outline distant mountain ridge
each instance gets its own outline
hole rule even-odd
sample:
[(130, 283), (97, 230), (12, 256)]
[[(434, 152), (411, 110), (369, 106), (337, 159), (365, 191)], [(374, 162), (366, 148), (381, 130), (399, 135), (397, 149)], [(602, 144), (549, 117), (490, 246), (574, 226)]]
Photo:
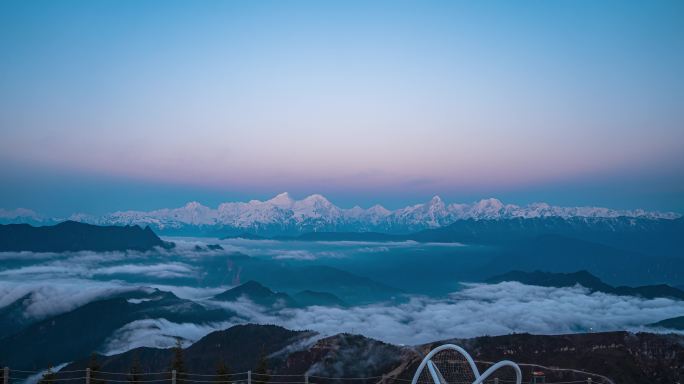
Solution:
[(156, 247), (167, 248), (173, 247), (173, 243), (163, 241), (148, 227), (142, 228), (138, 226), (99, 226), (72, 221), (66, 221), (52, 226), (41, 226), (37, 227), (27, 224), (14, 224), (0, 225), (0, 252), (17, 251), (48, 252), (83, 251), (123, 251), (130, 250), (147, 251)]
[(321, 241), (394, 242), (413, 241), (421, 243), (455, 243), (503, 246), (509, 250), (535, 244), (540, 245), (545, 244), (548, 252), (565, 252), (567, 243), (572, 242), (581, 247), (590, 244), (610, 247), (656, 257), (663, 257), (681, 259), (684, 255), (684, 219), (640, 219), (620, 216), (616, 218), (586, 218), (578, 217), (562, 218), (558, 217), (497, 219), (481, 220), (470, 219), (460, 220), (446, 226), (404, 234), (385, 233), (374, 231), (361, 232), (329, 231), (310, 232), (294, 236), (273, 236), (276, 240)]
[(348, 305), (336, 296), (327, 292), (321, 292), (306, 290), (299, 292), (292, 296), (282, 292), (276, 292), (255, 281), (251, 280), (236, 287), (232, 288), (214, 296), (213, 299), (220, 301), (236, 301), (242, 298), (248, 299), (254, 303), (266, 307), (279, 309), (286, 307), (328, 306), (335, 306), (344, 307)]
[(221, 301), (236, 301), (243, 297), (250, 300), (254, 303), (262, 306), (271, 307), (275, 306), (282, 307), (292, 307), (296, 306), (295, 301), (287, 294), (279, 292), (275, 292), (255, 281), (250, 280), (236, 287), (232, 288), (214, 296), (213, 299)]
[[(535, 203), (524, 206), (505, 204), (494, 198), (485, 199), (469, 204), (455, 203), (447, 204), (438, 195), (424, 203), (389, 211), (379, 204), (366, 209), (356, 206), (349, 209), (340, 208), (320, 194), (314, 194), (300, 200), (293, 199), (288, 193), (282, 193), (266, 201), (232, 202), (222, 203), (216, 209), (205, 206), (197, 202), (190, 202), (179, 208), (168, 208), (151, 211), (121, 211), (101, 216), (74, 214), (69, 219), (76, 221), (102, 225), (135, 225), (148, 226), (167, 234), (185, 234), (232, 235), (248, 233), (270, 236), (299, 234), (307, 232), (332, 231), (346, 231), (350, 232), (369, 231), (403, 233), (441, 227), (460, 220), (495, 220), (517, 218), (598, 218), (613, 219), (621, 217), (640, 219), (674, 219), (682, 216), (672, 212), (656, 212), (641, 210), (616, 210), (598, 207), (562, 207), (541, 203)], [(30, 210), (19, 209), (14, 211), (0, 210), (0, 222), (50, 223), (53, 219), (44, 218)]]
[(490, 278), (486, 282), (494, 284), (506, 281), (515, 281), (523, 284), (550, 287), (570, 287), (578, 284), (587, 288), (593, 292), (600, 292), (624, 296), (637, 296), (649, 299), (658, 298), (670, 298), (680, 300), (684, 300), (684, 291), (665, 284), (642, 286), (634, 287), (624, 286), (614, 287), (605, 283), (598, 278), (587, 271), (580, 271), (572, 273), (557, 273), (537, 271), (532, 272), (512, 271), (507, 273)]
[(654, 327), (660, 327), (665, 328), (670, 330), (674, 329), (677, 330), (684, 331), (684, 316), (680, 316), (672, 318), (665, 319), (655, 323), (648, 325)]

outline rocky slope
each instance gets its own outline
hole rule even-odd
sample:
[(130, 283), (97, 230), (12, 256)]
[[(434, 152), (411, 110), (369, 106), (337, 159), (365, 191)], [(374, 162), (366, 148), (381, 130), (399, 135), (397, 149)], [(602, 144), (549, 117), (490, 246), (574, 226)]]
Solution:
[[(267, 356), (270, 375), (303, 375), (333, 377), (377, 377), (363, 382), (377, 383), (382, 380), (378, 377), (386, 376), (386, 382), (400, 382), (411, 379), (422, 357), (433, 347), (446, 343), (456, 343), (468, 350), (483, 371), (491, 362), (507, 359), (520, 363), (524, 374), (524, 383), (530, 380), (533, 371), (542, 372), (548, 382), (585, 380), (590, 376), (596, 383), (671, 383), (681, 381), (684, 377), (684, 336), (618, 332), (544, 336), (523, 334), (467, 339), (452, 339), (414, 347), (395, 346), (357, 335), (341, 334), (323, 338), (309, 331), (290, 331), (276, 326), (240, 325), (208, 335), (183, 351), (187, 372), (213, 374), (218, 362), (225, 361), (235, 373), (255, 368), (261, 355)], [(168, 371), (174, 351), (149, 348), (143, 348), (112, 356), (101, 357), (101, 369), (110, 372), (127, 372), (134, 360), (138, 360), (146, 372)], [(65, 371), (87, 367), (88, 359), (84, 358), (64, 367)], [(301, 381), (303, 377), (295, 378), (279, 377), (280, 381)], [(513, 372), (500, 372), (499, 378), (510, 378)], [(325, 378), (316, 381), (326, 383)]]

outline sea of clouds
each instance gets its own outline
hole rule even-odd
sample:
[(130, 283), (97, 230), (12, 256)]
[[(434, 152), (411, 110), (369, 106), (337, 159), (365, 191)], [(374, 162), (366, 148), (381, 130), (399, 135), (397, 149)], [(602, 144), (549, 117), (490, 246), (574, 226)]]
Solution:
[[(187, 345), (215, 330), (223, 329), (239, 323), (277, 324), (291, 329), (312, 330), (326, 336), (342, 332), (356, 333), (397, 344), (418, 344), (448, 338), (507, 334), (515, 332), (546, 334), (619, 330), (645, 330), (644, 325), (684, 314), (684, 302), (664, 298), (648, 299), (591, 292), (582, 287), (552, 288), (525, 285), (513, 282), (494, 284), (465, 284), (462, 290), (440, 298), (413, 295), (400, 304), (380, 303), (349, 308), (321, 307), (275, 309), (261, 307), (245, 299), (230, 303), (212, 301), (210, 297), (230, 287), (199, 287), (161, 283), (155, 278), (193, 277), (199, 272), (193, 260), (200, 257), (212, 257), (212, 252), (195, 252), (192, 240), (181, 244), (172, 254), (79, 252), (68, 254), (52, 254), (8, 253), (0, 254), (3, 264), (0, 268), (0, 309), (21, 298), (27, 297), (25, 316), (40, 319), (74, 309), (91, 301), (143, 287), (161, 289), (211, 307), (222, 307), (239, 315), (227, 317), (225, 322), (206, 324), (174, 323), (164, 319), (146, 319), (135, 321), (115, 331), (101, 347), (101, 351), (110, 354), (141, 346), (171, 347), (179, 335)], [(131, 283), (112, 277), (123, 273), (152, 278), (149, 284)], [(383, 252), (383, 248), (397, 246), (396, 244), (354, 244), (362, 252)]]
[(554, 334), (619, 330), (647, 330), (643, 325), (684, 313), (684, 302), (668, 299), (647, 299), (590, 292), (583, 287), (553, 288), (524, 285), (513, 281), (496, 284), (473, 284), (445, 299), (433, 299), (425, 297), (412, 297), (407, 303), (396, 305), (379, 304), (348, 308), (314, 307), (303, 309), (285, 309), (274, 312), (243, 299), (230, 303), (215, 303), (240, 314), (239, 318), (217, 324), (176, 324), (163, 319), (147, 319), (131, 323), (116, 332), (102, 348), (105, 353), (115, 353), (139, 346), (171, 347), (178, 335), (189, 344), (215, 330), (224, 329), (239, 323), (277, 324), (290, 329), (312, 330), (326, 336), (344, 332), (356, 333), (392, 343), (411, 345), (449, 338), (465, 338), (486, 335), (498, 335), (525, 332), (540, 334)]

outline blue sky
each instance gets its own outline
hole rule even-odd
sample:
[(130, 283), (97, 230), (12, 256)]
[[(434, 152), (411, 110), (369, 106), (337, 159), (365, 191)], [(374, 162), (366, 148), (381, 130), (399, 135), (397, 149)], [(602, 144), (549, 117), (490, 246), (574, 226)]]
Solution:
[(26, 207), (57, 215), (80, 211), (97, 213), (126, 208), (151, 209), (197, 200), (210, 205), (226, 200), (264, 198), (286, 190), (297, 196), (320, 192), (342, 205), (382, 203), (392, 207), (427, 199), (436, 193), (453, 202), (493, 196), (516, 204), (542, 200), (563, 205), (592, 205), (684, 211), (684, 3), (677, 1), (297, 2), (185, 1), (3, 1), (0, 5), (0, 208)]

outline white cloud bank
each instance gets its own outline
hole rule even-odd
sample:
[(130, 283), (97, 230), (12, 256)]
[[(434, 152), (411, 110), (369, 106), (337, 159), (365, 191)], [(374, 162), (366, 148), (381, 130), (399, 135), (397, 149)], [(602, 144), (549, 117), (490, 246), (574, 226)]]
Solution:
[[(229, 251), (193, 251), (199, 241), (183, 239), (175, 250), (161, 253), (103, 253), (83, 252), (59, 254), (0, 253), (0, 309), (31, 293), (24, 305), (26, 317), (41, 318), (70, 310), (94, 300), (146, 286), (150, 286), (173, 292), (182, 297), (231, 309), (241, 316), (223, 323), (209, 325), (175, 324), (163, 319), (151, 319), (132, 323), (117, 331), (103, 347), (106, 352), (119, 351), (132, 346), (171, 346), (178, 335), (192, 342), (209, 332), (241, 322), (278, 324), (291, 329), (311, 329), (327, 335), (343, 332), (357, 333), (398, 344), (414, 344), (454, 337), (467, 337), (525, 332), (547, 334), (632, 329), (667, 318), (684, 315), (684, 302), (667, 299), (647, 299), (592, 293), (581, 287), (561, 288), (538, 287), (509, 282), (494, 285), (472, 284), (444, 299), (434, 299), (416, 296), (404, 303), (396, 305), (380, 304), (348, 308), (313, 307), (302, 309), (286, 309), (273, 313), (244, 300), (233, 303), (213, 303), (207, 299), (229, 287), (197, 288), (187, 282), (202, 272), (196, 259), (224, 254)], [(262, 241), (263, 247), (252, 251), (265, 256), (308, 260), (321, 257), (340, 257), (337, 249), (316, 249), (311, 253), (302, 253), (296, 244), (290, 249), (270, 241)], [(393, 246), (413, 246), (413, 244), (385, 243), (375, 245), (345, 243), (351, 249), (362, 253), (385, 252)], [(255, 243), (248, 241), (221, 241), (222, 246), (232, 251)], [(130, 283), (112, 279), (120, 274), (146, 277), (145, 283)], [(181, 286), (155, 279), (182, 277), (186, 279)]]
[(483, 335), (497, 335), (521, 332), (548, 334), (633, 329), (666, 318), (684, 314), (684, 302), (667, 299), (645, 299), (589, 292), (583, 287), (555, 288), (531, 286), (513, 282), (507, 282), (494, 285), (472, 284), (445, 300), (438, 300), (414, 297), (407, 303), (395, 306), (375, 305), (347, 309), (314, 307), (302, 310), (283, 310), (282, 320), (275, 322), (289, 328), (310, 329), (328, 334), (346, 331), (357, 333), (398, 344), (414, 344), (454, 337), (473, 337)]
[(164, 320), (154, 320), (131, 323), (117, 332), (103, 349), (110, 353), (124, 350), (126, 345), (168, 347), (175, 342), (172, 336), (180, 336), (190, 341), (195, 341), (210, 332), (240, 322), (249, 322), (280, 325), (290, 329), (313, 330), (325, 335), (347, 332), (357, 333), (396, 344), (418, 344), (448, 338), (507, 334), (515, 332), (526, 332), (540, 334), (556, 334), (595, 331), (626, 330), (640, 329), (643, 325), (684, 313), (684, 302), (667, 299), (646, 299), (590, 292), (583, 287), (557, 288), (530, 286), (512, 282), (505, 282), (494, 285), (473, 284), (443, 300), (415, 297), (401, 305), (376, 305), (348, 308), (311, 307), (304, 309), (284, 309), (274, 315), (245, 300), (220, 304), (238, 312), (242, 318), (225, 323), (210, 325), (175, 324)]
[(139, 286), (125, 285), (115, 281), (103, 282), (96, 282), (80, 279), (65, 279), (48, 282), (23, 281), (0, 281), (0, 309), (26, 296), (27, 297), (23, 303), (24, 309), (24, 316), (28, 318), (39, 319), (69, 311), (95, 300), (101, 299), (132, 290), (141, 289)]
[(114, 354), (121, 353), (134, 348), (143, 347), (170, 348), (176, 344), (176, 337), (180, 337), (182, 344), (186, 347), (214, 330), (228, 328), (236, 323), (224, 322), (207, 325), (201, 325), (189, 323), (174, 323), (164, 319), (142, 319), (130, 323), (118, 330), (107, 340), (101, 350), (109, 355)]

